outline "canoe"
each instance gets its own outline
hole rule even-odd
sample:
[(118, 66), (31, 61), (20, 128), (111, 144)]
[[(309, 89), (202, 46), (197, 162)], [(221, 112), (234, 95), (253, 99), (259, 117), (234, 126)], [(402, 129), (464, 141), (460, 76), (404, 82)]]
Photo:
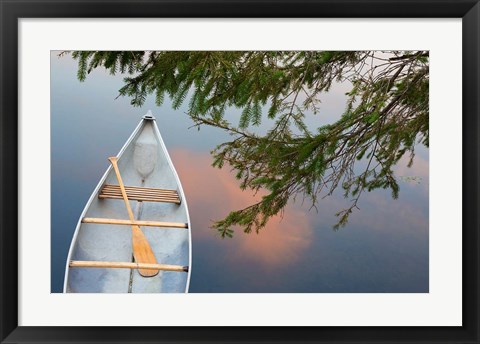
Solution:
[[(64, 293), (188, 293), (191, 269), (191, 228), (186, 200), (178, 177), (161, 136), (155, 119), (149, 111), (142, 119), (115, 159), (118, 167), (119, 179), (112, 163), (104, 174), (87, 203), (79, 219), (71, 244), (66, 265), (64, 285)], [(153, 253), (153, 262), (141, 257), (135, 244), (138, 235), (143, 238), (145, 244)], [(145, 275), (141, 272), (148, 272), (155, 276)], [(139, 225), (139, 233), (133, 229)], [(128, 200), (124, 200), (124, 193)]]

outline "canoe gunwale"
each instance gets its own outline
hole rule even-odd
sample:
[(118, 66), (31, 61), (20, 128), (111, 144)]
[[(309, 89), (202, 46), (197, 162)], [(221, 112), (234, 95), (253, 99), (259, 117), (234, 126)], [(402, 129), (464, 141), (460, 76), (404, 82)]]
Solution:
[(191, 275), (192, 261), (192, 246), (191, 227), (191, 223), (188, 209), (188, 205), (185, 198), (183, 188), (176, 170), (172, 161), (169, 154), (159, 130), (154, 117), (149, 113), (144, 117), (152, 117), (153, 121), (153, 126), (156, 133), (160, 139), (159, 141), (167, 161), (170, 167), (175, 179), (177, 186), (177, 192), (180, 202), (184, 204), (187, 219), (188, 231), (188, 243), (189, 247), (188, 260), (188, 269), (185, 293), (188, 293)]

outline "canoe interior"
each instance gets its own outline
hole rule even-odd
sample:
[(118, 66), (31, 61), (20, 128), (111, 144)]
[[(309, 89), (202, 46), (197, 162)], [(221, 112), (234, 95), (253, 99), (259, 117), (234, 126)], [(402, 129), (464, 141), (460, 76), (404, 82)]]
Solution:
[[(118, 165), (125, 185), (177, 190), (181, 200), (181, 204), (158, 202), (145, 202), (129, 201), (136, 220), (175, 222), (189, 223), (188, 212), (182, 191), (177, 182), (178, 178), (170, 162), (154, 120), (143, 120), (119, 154)], [(150, 293), (187, 292), (189, 273), (161, 271), (154, 277), (143, 278), (136, 269), (94, 268), (67, 268), (65, 288), (65, 292), (76, 293)], [(79, 223), (69, 252), (69, 260), (132, 262), (131, 226), (125, 225)], [(141, 227), (150, 244), (159, 264), (167, 264), (188, 266), (190, 262), (190, 229), (176, 228)], [(81, 217), (120, 219), (128, 219), (128, 214), (123, 199), (99, 199), (98, 194), (105, 184), (118, 184), (114, 171), (110, 166), (90, 199)]]

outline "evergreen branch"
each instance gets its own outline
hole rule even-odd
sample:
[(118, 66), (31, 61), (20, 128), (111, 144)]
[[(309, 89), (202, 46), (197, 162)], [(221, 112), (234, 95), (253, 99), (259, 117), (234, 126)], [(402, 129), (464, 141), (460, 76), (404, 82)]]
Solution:
[[(365, 192), (381, 188), (391, 188), (393, 198), (398, 197), (399, 188), (391, 169), (404, 154), (410, 153), (409, 167), (413, 161), (415, 145), (419, 142), (428, 147), (429, 138), (428, 121), (429, 112), (428, 101), (428, 51), (356, 52), (320, 51), (310, 52), (300, 51), (196, 52), (165, 51), (151, 52), (72, 52), (72, 57), (78, 60), (78, 78), (83, 81), (92, 69), (103, 66), (111, 73), (125, 72), (129, 74), (118, 96), (129, 96), (134, 106), (142, 106), (148, 94), (155, 94), (157, 104), (161, 104), (166, 93), (173, 101), (173, 106), (178, 109), (190, 95), (187, 114), (194, 120), (194, 126), (208, 125), (229, 132), (235, 138), (216, 147), (212, 152), (214, 166), (221, 168), (227, 164), (236, 172), (241, 188), (255, 191), (265, 190), (269, 193), (260, 201), (244, 209), (234, 211), (213, 225), (223, 237), (233, 236), (233, 226), (240, 225), (246, 233), (263, 228), (271, 217), (282, 213), (288, 201), (299, 195), (311, 201), (311, 208), (315, 208), (318, 201), (333, 194), (340, 187), (351, 200), (351, 205), (337, 213), (338, 221), (335, 228), (345, 225)], [(317, 113), (322, 92), (328, 92), (334, 83), (349, 80), (352, 86), (347, 94), (347, 106), (340, 119), (331, 124), (320, 126), (317, 132), (310, 132), (304, 120), (307, 112)], [(259, 125), (262, 120), (262, 107), (268, 104), (267, 117), (276, 120), (266, 135), (259, 135), (248, 129)], [(242, 113), (235, 126), (222, 117), (232, 107), (240, 108)], [(299, 128), (301, 135), (295, 133), (294, 127)]]

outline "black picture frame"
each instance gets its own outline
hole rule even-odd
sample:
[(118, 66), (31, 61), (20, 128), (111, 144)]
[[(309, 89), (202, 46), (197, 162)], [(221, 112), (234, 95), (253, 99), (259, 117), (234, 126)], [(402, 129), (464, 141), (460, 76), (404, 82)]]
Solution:
[[(314, 342), (370, 343), (374, 342), (397, 343), (479, 343), (479, 224), (478, 207), (479, 187), (478, 183), (479, 165), (479, 54), (480, 6), (477, 0), (423, 0), (417, 1), (355, 0), (270, 0), (251, 1), (227, 0), (149, 0), (83, 1), (31, 0), (24, 1), (0, 0), (1, 22), (1, 57), (0, 172), (2, 187), (0, 198), (1, 240), (0, 339), (2, 343), (72, 342), (79, 343), (154, 343), (239, 342), (256, 343), (291, 342), (295, 343)], [(99, 18), (128, 17), (142, 18), (165, 17), (255, 17), (259, 18), (286, 17), (304, 18), (308, 17), (353, 18), (399, 17), (410, 18), (462, 18), (463, 106), (463, 173), (462, 190), (463, 194), (462, 279), (463, 289), (462, 312), (463, 326), (457, 327), (176, 327), (18, 327), (18, 240), (17, 236), (18, 218), (18, 29), (18, 18), (61, 18)]]

